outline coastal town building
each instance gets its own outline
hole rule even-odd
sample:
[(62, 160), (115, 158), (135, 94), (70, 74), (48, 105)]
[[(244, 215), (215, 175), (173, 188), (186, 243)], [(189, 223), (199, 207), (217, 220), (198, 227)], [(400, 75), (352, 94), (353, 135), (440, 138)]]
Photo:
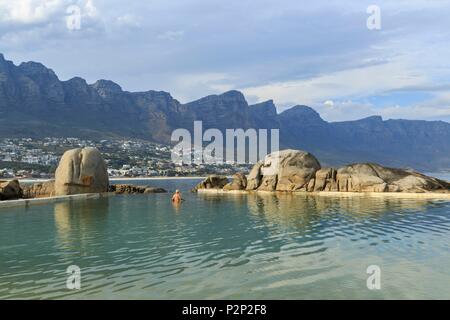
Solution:
[(250, 170), (250, 165), (207, 164), (188, 164), (178, 165), (171, 160), (171, 147), (141, 140), (107, 140), (103, 139), (98, 141), (75, 138), (48, 137), (43, 139), (26, 138), (0, 139), (0, 178), (53, 178), (55, 170), (64, 151), (71, 149), (89, 146), (98, 148), (102, 153), (108, 166), (108, 173), (110, 177), (145, 177), (168, 176), (203, 176), (213, 173), (225, 175), (231, 175), (237, 172)]

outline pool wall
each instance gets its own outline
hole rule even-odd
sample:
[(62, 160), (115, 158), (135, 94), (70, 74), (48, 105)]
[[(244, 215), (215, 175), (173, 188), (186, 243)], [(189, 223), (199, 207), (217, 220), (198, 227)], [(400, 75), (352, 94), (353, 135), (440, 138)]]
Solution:
[(40, 198), (28, 199), (24, 199), (5, 201), (0, 202), (0, 208), (19, 207), (21, 206), (26, 207), (32, 205), (52, 203), (67, 201), (71, 201), (87, 199), (97, 199), (109, 197), (116, 195), (113, 193), (96, 193), (94, 194), (82, 194), (74, 195), (60, 196)]

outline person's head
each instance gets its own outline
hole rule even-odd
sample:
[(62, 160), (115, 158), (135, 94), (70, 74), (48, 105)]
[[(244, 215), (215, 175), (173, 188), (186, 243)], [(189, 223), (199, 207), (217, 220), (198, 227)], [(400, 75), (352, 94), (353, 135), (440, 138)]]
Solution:
[(181, 192), (178, 190), (176, 190), (175, 193), (178, 194)]

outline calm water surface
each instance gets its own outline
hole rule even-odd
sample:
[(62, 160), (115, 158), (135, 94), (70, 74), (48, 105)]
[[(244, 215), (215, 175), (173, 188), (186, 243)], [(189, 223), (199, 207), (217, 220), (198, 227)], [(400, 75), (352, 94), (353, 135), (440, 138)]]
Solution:
[[(84, 200), (19, 208), (0, 209), (0, 298), (43, 299), (245, 299), (302, 299), (321, 298), (390, 299), (427, 298), (450, 299), (450, 202), (403, 199), (391, 199), (356, 197), (346, 198), (317, 197), (304, 195), (206, 195), (185, 193), (186, 201), (178, 207), (172, 206), (169, 194), (112, 197), (100, 200)], [(81, 269), (81, 291), (66, 290), (66, 268), (77, 264)], [(368, 265), (378, 265), (381, 269), (382, 290), (370, 291), (366, 285)], [(188, 189), (196, 183), (189, 180), (138, 182), (171, 189)]]

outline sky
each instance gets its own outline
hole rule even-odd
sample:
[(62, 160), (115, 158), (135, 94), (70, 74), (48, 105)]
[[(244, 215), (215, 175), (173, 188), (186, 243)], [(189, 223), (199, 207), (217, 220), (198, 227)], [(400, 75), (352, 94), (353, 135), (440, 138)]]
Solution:
[[(173, 97), (184, 103), (212, 94), (219, 94), (229, 90), (241, 90), (250, 104), (273, 99), (279, 112), (299, 104), (312, 106), (328, 121), (352, 120), (379, 114), (385, 119), (417, 119), (450, 121), (450, 0), (362, 0), (350, 1), (250, 0), (228, 1), (206, 0), (126, 0), (0, 0), (0, 52), (16, 64), (25, 61), (39, 61), (55, 71), (62, 81), (79, 75), (91, 83), (99, 79), (113, 80), (127, 91), (161, 90), (170, 92)], [(373, 12), (373, 5), (380, 10)]]

